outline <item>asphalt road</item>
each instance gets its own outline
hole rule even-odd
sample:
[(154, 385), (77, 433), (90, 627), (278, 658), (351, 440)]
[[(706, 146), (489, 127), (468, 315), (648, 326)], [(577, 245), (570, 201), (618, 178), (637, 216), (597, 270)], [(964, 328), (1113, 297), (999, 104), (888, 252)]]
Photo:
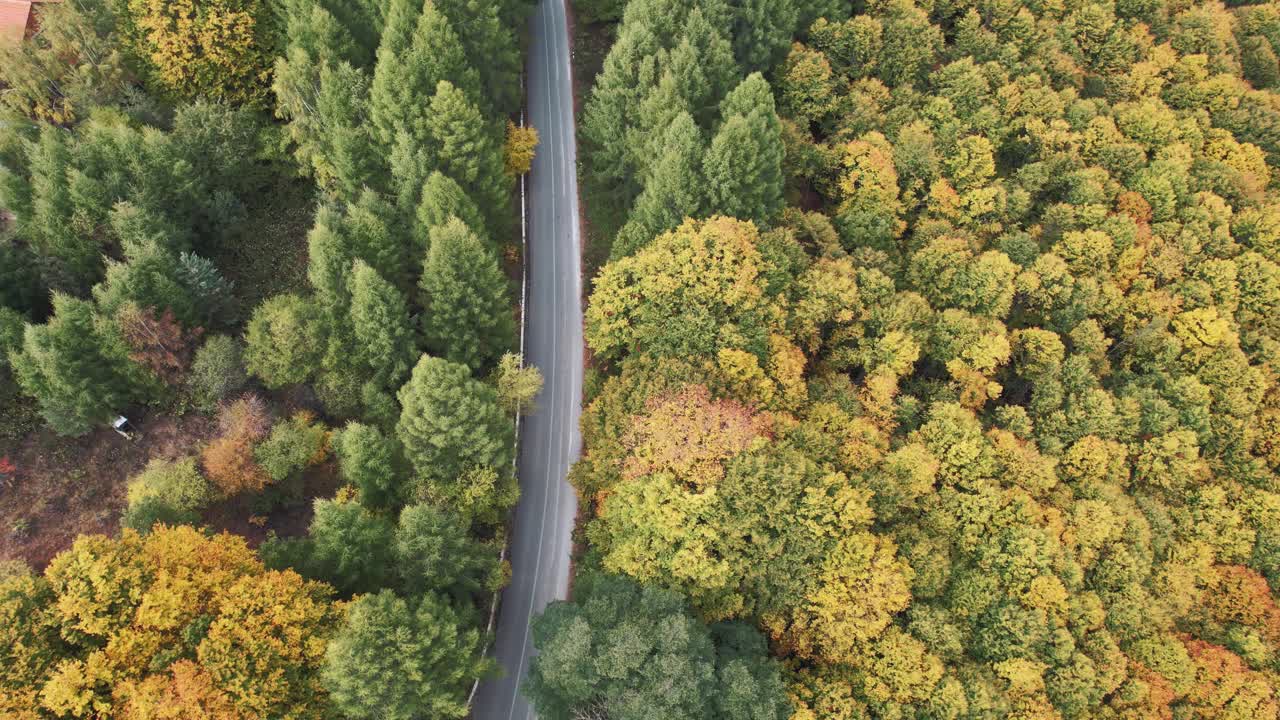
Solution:
[(473, 705), (474, 720), (523, 720), (534, 717), (531, 707), (519, 692), (533, 649), (528, 622), (551, 601), (567, 597), (572, 530), (577, 508), (576, 495), (565, 479), (580, 450), (579, 421), (583, 365), (580, 248), (572, 87), (565, 0), (541, 0), (530, 20), (531, 37), (527, 67), (528, 120), (541, 136), (527, 185), (529, 209), (526, 361), (542, 370), (545, 382), (534, 413), (523, 420), (518, 469), (522, 494), (516, 509), (510, 551), (513, 578), (501, 597), (493, 655), (503, 668), (502, 678), (481, 684)]

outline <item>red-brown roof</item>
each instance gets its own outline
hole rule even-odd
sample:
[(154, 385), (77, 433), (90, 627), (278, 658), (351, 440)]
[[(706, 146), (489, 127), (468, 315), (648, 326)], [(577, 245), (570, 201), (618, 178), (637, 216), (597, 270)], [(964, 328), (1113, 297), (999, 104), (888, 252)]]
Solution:
[(30, 16), (32, 3), (28, 0), (0, 0), (0, 42), (20, 42), (24, 39), (27, 29)]

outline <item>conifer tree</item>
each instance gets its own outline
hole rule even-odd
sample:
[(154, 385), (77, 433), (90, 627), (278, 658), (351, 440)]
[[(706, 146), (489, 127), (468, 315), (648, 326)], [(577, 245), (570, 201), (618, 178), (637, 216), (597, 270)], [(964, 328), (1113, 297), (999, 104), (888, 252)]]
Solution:
[(751, 219), (761, 226), (781, 210), (783, 185), (782, 163), (785, 152), (781, 135), (781, 125), (774, 110), (773, 99), (768, 84), (758, 72), (745, 79), (722, 103), (725, 121), (712, 140), (704, 163), (711, 210), (743, 219)]
[[(305, 6), (321, 7), (329, 12), (349, 35), (353, 43), (353, 50), (348, 58), (357, 67), (371, 67), (376, 60), (376, 52), (388, 8), (386, 0), (322, 0), (315, 2), (308, 0), (290, 0), (291, 4), (299, 4)], [(292, 43), (295, 37), (291, 30), (289, 38)]]
[(486, 209), (488, 224), (491, 230), (505, 225), (510, 179), (505, 173), (501, 137), (461, 89), (448, 82), (440, 82), (430, 102), (428, 124), (431, 139), (438, 152), (438, 166), (441, 172), (453, 179), (473, 200), (477, 206)]
[(349, 276), (355, 255), (348, 237), (342, 227), (344, 219), (337, 208), (325, 205), (318, 209), (314, 226), (308, 235), (308, 279), (314, 291), (314, 301), (323, 338), (323, 365), (330, 369), (350, 369), (355, 352), (355, 339), (349, 312), (351, 297)]
[(407, 289), (409, 275), (406, 249), (408, 244), (402, 230), (407, 224), (407, 220), (401, 218), (397, 208), (378, 193), (366, 188), (352, 204), (348, 205), (344, 225), (354, 257), (364, 260), (384, 278), (396, 286)]
[(797, 9), (795, 0), (734, 0), (730, 3), (732, 15), (731, 34), (735, 56), (740, 67), (747, 72), (766, 72), (772, 69), (783, 59), (797, 26)]
[(357, 350), (367, 367), (371, 369), (376, 380), (389, 387), (396, 387), (403, 381), (417, 352), (416, 344), (405, 299), (393, 285), (378, 275), (376, 271), (362, 260), (356, 259), (351, 274), (351, 301), (350, 314)]
[(385, 164), (370, 133), (370, 85), (365, 73), (346, 63), (342, 63), (332, 68), (324, 68), (320, 74), (320, 91), (315, 104), (320, 123), (321, 149), (324, 168), (336, 186), (342, 197), (353, 198), (366, 186), (381, 187), (380, 178), (385, 172)]
[(423, 354), (415, 367), (409, 381), (400, 389), (398, 396), (402, 409), (396, 432), (420, 480), (426, 482), (428, 487), (445, 488), (458, 482), (468, 470), (489, 468), (505, 475), (510, 472), (513, 427), (510, 419), (500, 406), (494, 390), (486, 384), (473, 378), (467, 366)]
[(407, 506), (401, 513), (395, 535), (394, 549), (403, 592), (414, 595), (430, 592), (446, 593), (460, 604), (469, 603), (501, 583), (502, 572), (494, 548), (471, 538), (469, 519), (453, 508), (444, 508), (424, 503)]
[(420, 285), (424, 298), (424, 328), (428, 349), (450, 361), (462, 363), (478, 373), (511, 348), (514, 341), (514, 323), (512, 318), (507, 282), (493, 254), (471, 230), (457, 218), (451, 218), (446, 224), (432, 229), (431, 240)]
[(100, 246), (77, 233), (70, 222), (74, 208), (69, 183), (71, 164), (71, 149), (67, 134), (58, 128), (47, 126), (41, 129), (38, 141), (28, 149), (31, 206), (28, 224), (37, 254), (51, 261), (51, 279), (56, 286), (71, 289), (87, 286), (99, 277), (101, 272)]
[(466, 30), (458, 33), (465, 50), (468, 63), (479, 72), (481, 94), (478, 98), (488, 111), (504, 115), (518, 109), (520, 89), (517, 78), (522, 65), (518, 45), (512, 26), (504, 22), (502, 3), (485, 0), (437, 0), (438, 7), (448, 18), (452, 27)]
[(21, 349), (11, 355), (12, 366), (19, 383), (25, 392), (38, 400), (42, 415), (52, 428), (60, 434), (79, 435), (106, 421), (132, 399), (138, 387), (138, 370), (127, 357), (127, 347), (95, 318), (90, 302), (55, 293), (53, 300), (54, 313), (46, 325), (26, 326)]
[(689, 113), (681, 113), (671, 123), (663, 137), (663, 151), (645, 182), (643, 191), (636, 200), (628, 221), (613, 244), (612, 253), (614, 257), (623, 257), (630, 254), (661, 233), (678, 227), (685, 218), (699, 216), (704, 209), (706, 188), (702, 170), (705, 147), (701, 134)]
[(472, 200), (455, 181), (439, 171), (434, 171), (427, 179), (422, 188), (421, 201), (417, 208), (415, 238), (422, 256), (426, 255), (430, 228), (446, 225), (451, 217), (456, 217), (482, 237), (486, 236), (485, 227), (480, 211)]
[(389, 590), (357, 599), (349, 609), (347, 620), (327, 647), (322, 677), (335, 705), (345, 717), (355, 720), (414, 720), (418, 718), (460, 719), (468, 715), (467, 694), (475, 680), (489, 673), (494, 661), (484, 657), (485, 638), (470, 619), (460, 613), (443, 597), (430, 592), (410, 602), (398, 597)]
[(470, 99), (479, 97), (479, 80), (475, 70), (468, 62), (459, 36), (449, 21), (431, 0), (420, 4), (414, 0), (393, 0), (389, 9), (370, 94), (371, 119), (377, 140), (387, 150), (394, 146), (398, 132), (407, 132), (417, 144), (423, 144), (429, 136), (429, 122), (434, 111), (428, 113), (428, 104), (441, 82), (449, 81)]
[(407, 472), (398, 443), (374, 426), (353, 422), (345, 426), (335, 437), (335, 451), (339, 459), (342, 476), (357, 488), (361, 505), (377, 509), (389, 509), (399, 507), (407, 500), (406, 478)]
[(296, 0), (291, 3), (288, 26), (290, 42), (286, 55), (276, 61), (273, 86), (277, 101), (277, 114), (289, 121), (289, 132), (297, 147), (295, 154), (304, 166), (311, 168), (323, 184), (334, 183), (350, 197), (375, 175), (376, 158), (370, 147), (371, 140), (367, 121), (369, 80), (358, 59), (355, 65), (348, 61), (362, 54), (346, 29), (331, 13), (310, 0)]

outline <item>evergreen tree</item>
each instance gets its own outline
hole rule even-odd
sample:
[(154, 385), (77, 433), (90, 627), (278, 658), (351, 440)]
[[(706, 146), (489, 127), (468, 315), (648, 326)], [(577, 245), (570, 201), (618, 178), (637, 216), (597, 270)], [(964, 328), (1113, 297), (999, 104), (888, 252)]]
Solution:
[(42, 128), (37, 142), (29, 146), (28, 159), (31, 204), (29, 220), (24, 221), (33, 241), (35, 251), (50, 263), (49, 279), (56, 288), (77, 289), (90, 285), (99, 278), (102, 270), (101, 247), (95, 239), (81, 236), (71, 224), (74, 209), (69, 180), (71, 169), (71, 150), (67, 132), (51, 126)]
[(405, 508), (401, 514), (395, 537), (395, 555), (403, 593), (415, 596), (430, 592), (446, 594), (454, 598), (459, 606), (466, 606), (486, 592), (494, 590), (502, 583), (502, 573), (495, 548), (476, 541), (469, 535), (469, 521), (455, 511), (424, 504), (416, 504)]
[(360, 60), (347, 61), (363, 55), (346, 28), (327, 10), (311, 0), (290, 0), (288, 22), (289, 46), (284, 56), (276, 61), (273, 86), (277, 101), (277, 114), (287, 120), (290, 136), (298, 146), (294, 153), (303, 165), (311, 169), (322, 183), (336, 185), (349, 198), (376, 176), (377, 158), (373, 152), (367, 124), (369, 82)]
[(397, 395), (402, 409), (396, 432), (420, 479), (431, 485), (446, 487), (457, 482), (466, 471), (475, 468), (491, 468), (504, 475), (508, 474), (511, 462), (512, 423), (503, 411), (492, 388), (473, 378), (466, 366), (424, 354), (416, 365), (410, 379)]
[(128, 358), (126, 346), (96, 319), (91, 303), (56, 293), (53, 298), (54, 313), (46, 325), (26, 326), (21, 351), (12, 354), (11, 361), (16, 376), (23, 390), (39, 402), (41, 414), (54, 430), (63, 435), (80, 435), (109, 420), (113, 413), (123, 409), (135, 395), (139, 386), (138, 370)]
[(424, 331), (429, 349), (452, 362), (463, 363), (477, 373), (513, 346), (515, 333), (507, 282), (493, 254), (461, 220), (452, 217), (446, 224), (432, 229), (431, 240), (420, 284), (424, 299)]
[(476, 204), (487, 211), (488, 226), (491, 230), (507, 226), (508, 221), (506, 216), (511, 179), (505, 174), (502, 141), (493, 123), (486, 120), (475, 105), (469, 101), (463, 91), (449, 82), (440, 82), (430, 103), (427, 121), (431, 140), (438, 151), (438, 167), (444, 174), (453, 179)]
[[(376, 52), (388, 9), (387, 0), (318, 0), (291, 0), (303, 5), (322, 6), (335, 17), (354, 42), (355, 48), (348, 59), (357, 67), (366, 68), (372, 66), (376, 60)], [(291, 42), (294, 37), (292, 31), (290, 37)]]
[(339, 712), (353, 720), (415, 720), (419, 718), (463, 718), (468, 714), (467, 695), (474, 681), (489, 674), (494, 664), (484, 656), (484, 635), (473, 627), (472, 619), (459, 614), (443, 597), (430, 593), (408, 602), (387, 590), (377, 594), (362, 596), (350, 606), (346, 622), (329, 643), (321, 676)]
[(355, 256), (348, 238), (342, 227), (344, 220), (339, 210), (332, 206), (324, 205), (317, 212), (315, 223), (308, 235), (308, 279), (314, 291), (314, 301), (319, 323), (316, 334), (321, 338), (323, 363), (326, 368), (336, 370), (353, 370), (356, 363), (355, 337), (350, 315), (351, 294), (349, 276)]
[(439, 9), (449, 20), (452, 27), (467, 29), (459, 33), (469, 65), (479, 71), (481, 93), (478, 97), (491, 114), (506, 115), (518, 109), (520, 98), (518, 76), (521, 69), (520, 49), (512, 26), (503, 16), (504, 4), (490, 0), (437, 0)]
[(718, 718), (737, 720), (781, 720), (790, 716), (791, 709), (777, 664), (767, 657), (765, 643), (757, 632), (743, 626), (721, 626), (714, 632), (696, 618), (680, 595), (613, 576), (594, 576), (581, 581), (575, 602), (553, 602), (533, 624), (533, 639), (539, 651), (530, 667), (527, 691), (539, 717), (562, 720), (579, 717), (606, 717), (616, 720), (638, 720), (649, 717)]
[(393, 528), (392, 523), (383, 517), (369, 512), (358, 503), (338, 500), (316, 500), (313, 518), (309, 528), (306, 542), (310, 551), (304, 566), (312, 576), (329, 582), (341, 593), (348, 596), (359, 593), (374, 592), (386, 585), (390, 575)]
[(335, 451), (338, 457), (343, 477), (358, 489), (360, 502), (364, 506), (377, 509), (391, 509), (401, 506), (407, 499), (406, 477), (408, 473), (402, 458), (402, 452), (394, 438), (389, 438), (374, 426), (351, 422), (337, 434), (335, 440)]
[(430, 174), (422, 188), (421, 201), (417, 208), (415, 238), (420, 248), (420, 257), (425, 257), (429, 246), (428, 241), (431, 228), (446, 225), (451, 217), (456, 217), (482, 237), (486, 237), (485, 226), (480, 212), (476, 205), (455, 181), (438, 171)]
[(103, 313), (108, 316), (115, 316), (126, 304), (133, 303), (139, 306), (171, 311), (182, 324), (191, 327), (209, 319), (209, 312), (217, 307), (202, 305), (188, 285), (189, 274), (180, 257), (158, 245), (154, 239), (148, 239), (141, 244), (127, 243), (125, 247), (125, 260), (121, 262), (108, 260), (105, 280), (93, 289), (93, 295)]
[(644, 190), (637, 199), (627, 223), (620, 232), (612, 248), (612, 255), (617, 258), (629, 255), (661, 233), (678, 227), (685, 218), (700, 216), (705, 206), (706, 187), (702, 172), (703, 159), (705, 148), (701, 134), (689, 113), (682, 113), (672, 121), (664, 136), (663, 151), (644, 183)]
[(772, 70), (782, 59), (790, 45), (792, 37), (797, 27), (797, 0), (734, 0), (730, 3), (732, 14), (731, 36), (736, 59), (744, 72), (766, 72)]
[(405, 299), (395, 287), (378, 275), (377, 271), (358, 258), (354, 263), (351, 275), (351, 301), (350, 314), (357, 350), (365, 365), (372, 370), (374, 380), (388, 387), (398, 387), (409, 371), (410, 365), (417, 353), (416, 343)]
[(729, 10), (721, 3), (711, 0), (695, 4), (665, 0), (637, 0), (628, 4), (615, 42), (605, 60), (583, 113), (582, 138), (590, 149), (591, 169), (606, 201), (621, 208), (629, 205), (642, 188), (637, 182), (661, 152), (661, 137), (676, 115), (686, 110), (703, 129), (714, 119), (716, 105), (740, 75), (726, 33)]
[(410, 274), (407, 249), (408, 244), (403, 229), (409, 222), (401, 218), (396, 207), (372, 190), (365, 189), (354, 203), (347, 205), (343, 227), (354, 257), (366, 262), (384, 278), (398, 287), (407, 288)]
[(385, 163), (371, 134), (370, 125), (371, 90), (365, 73), (344, 62), (335, 67), (322, 69), (320, 75), (320, 87), (315, 106), (319, 126), (321, 178), (332, 182), (344, 198), (353, 198), (367, 186), (378, 188), (383, 184), (382, 177), (385, 173)]
[(781, 210), (783, 185), (782, 162), (785, 154), (781, 134), (781, 125), (774, 110), (773, 99), (768, 84), (758, 72), (748, 77), (722, 103), (725, 121), (713, 138), (704, 162), (711, 210), (742, 219), (750, 219), (763, 226)]
[(430, 138), (429, 127), (435, 109), (429, 110), (428, 104), (441, 82), (450, 82), (469, 98), (479, 98), (479, 81), (476, 71), (468, 62), (460, 38), (449, 21), (432, 0), (392, 0), (378, 53), (378, 62), (374, 73), (370, 96), (371, 119), (377, 140), (386, 151), (395, 145), (398, 132), (405, 132), (420, 146)]

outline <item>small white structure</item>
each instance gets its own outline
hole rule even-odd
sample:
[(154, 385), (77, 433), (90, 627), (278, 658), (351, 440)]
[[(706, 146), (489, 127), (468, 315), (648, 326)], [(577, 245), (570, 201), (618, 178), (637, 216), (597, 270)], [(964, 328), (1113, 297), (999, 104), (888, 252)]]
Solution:
[(126, 439), (133, 440), (136, 431), (125, 416), (118, 416), (112, 421), (111, 425), (114, 430)]

